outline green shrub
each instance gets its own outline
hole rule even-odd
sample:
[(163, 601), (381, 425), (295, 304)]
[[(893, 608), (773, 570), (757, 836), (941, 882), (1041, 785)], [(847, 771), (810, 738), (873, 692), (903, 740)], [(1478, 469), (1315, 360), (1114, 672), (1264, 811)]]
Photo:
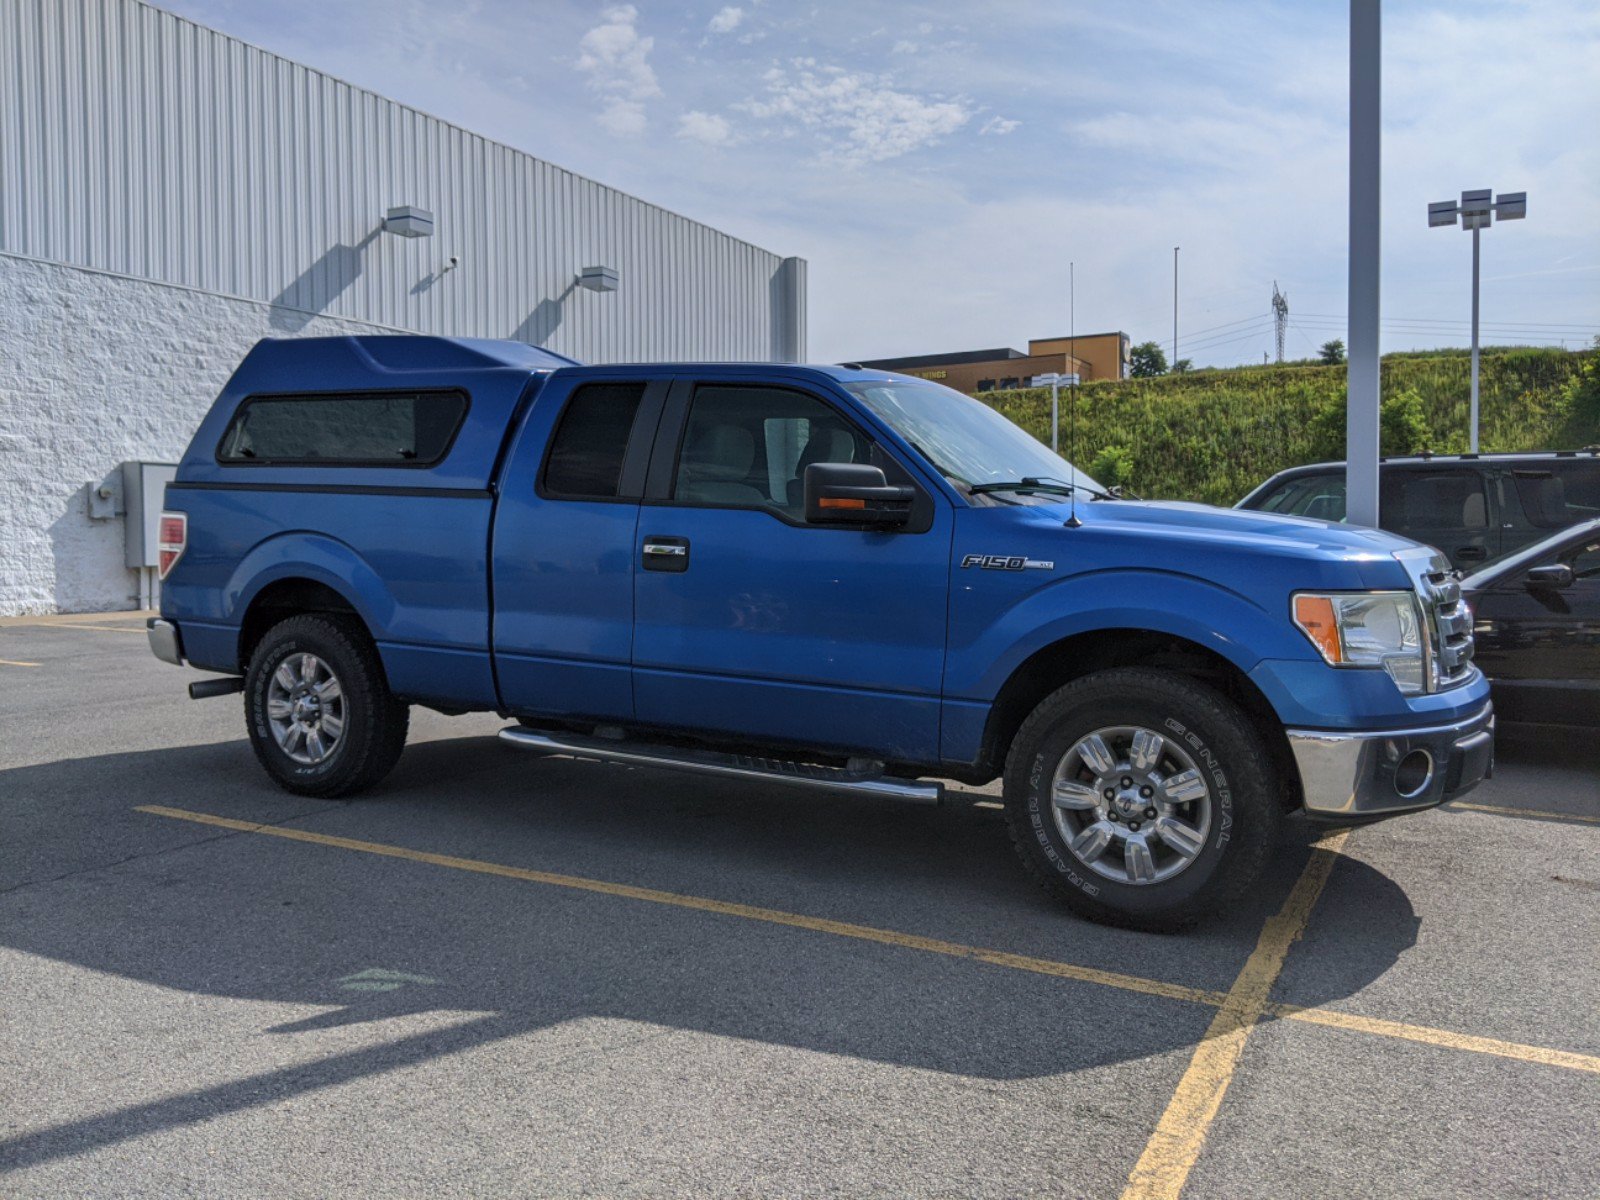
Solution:
[(1109, 487), (1126, 485), (1132, 477), (1134, 469), (1134, 456), (1129, 448), (1119, 445), (1110, 445), (1101, 449), (1095, 456), (1088, 469), (1088, 473), (1096, 480)]
[[(1346, 370), (1344, 365), (1274, 364), (1227, 370), (1201, 370), (1153, 378), (1090, 383), (1076, 389), (1079, 413), (1076, 448), (1066, 455), (1109, 484), (1095, 468), (1101, 454), (1116, 449), (1126, 451), (1127, 486), (1138, 495), (1231, 504), (1264, 479), (1289, 466), (1344, 457)], [(1582, 352), (1509, 346), (1485, 351), (1481, 366), (1481, 443), (1486, 452), (1575, 447), (1600, 440), (1600, 350)], [(1385, 355), (1382, 374), (1382, 440), (1385, 454), (1466, 451), (1470, 360), (1465, 352), (1445, 351)], [(1041, 441), (1048, 441), (1049, 395), (1047, 388), (985, 393), (981, 398)], [(1069, 393), (1062, 393), (1064, 450)]]

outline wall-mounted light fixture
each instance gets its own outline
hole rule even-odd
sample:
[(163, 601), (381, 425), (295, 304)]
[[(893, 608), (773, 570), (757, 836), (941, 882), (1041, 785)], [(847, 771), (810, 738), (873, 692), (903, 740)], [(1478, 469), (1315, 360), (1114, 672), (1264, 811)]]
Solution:
[(619, 274), (615, 268), (604, 266), (591, 266), (582, 268), (578, 280), (579, 286), (591, 291), (601, 293), (617, 291), (619, 284)]
[(389, 209), (383, 223), (383, 231), (409, 238), (432, 236), (434, 229), (434, 217), (431, 211), (412, 205), (401, 205)]

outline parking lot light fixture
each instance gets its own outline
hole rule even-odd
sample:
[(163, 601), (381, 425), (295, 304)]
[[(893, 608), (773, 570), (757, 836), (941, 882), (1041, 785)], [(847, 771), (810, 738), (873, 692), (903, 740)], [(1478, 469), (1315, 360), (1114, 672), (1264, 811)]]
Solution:
[(1525, 218), (1526, 212), (1526, 192), (1502, 193), (1496, 198), (1490, 188), (1462, 192), (1460, 201), (1433, 202), (1428, 205), (1428, 222), (1430, 227), (1457, 225), (1472, 233), (1470, 432), (1469, 439), (1470, 453), (1479, 453), (1479, 355), (1480, 231), (1491, 226), (1496, 213), (1502, 221)]

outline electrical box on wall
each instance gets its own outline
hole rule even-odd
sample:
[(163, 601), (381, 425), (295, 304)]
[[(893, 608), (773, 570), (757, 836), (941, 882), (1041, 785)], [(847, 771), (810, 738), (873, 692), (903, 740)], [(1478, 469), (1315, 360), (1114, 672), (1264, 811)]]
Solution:
[(165, 487), (176, 475), (176, 464), (144, 462), (123, 462), (122, 467), (122, 487), (125, 510), (125, 565), (131, 569), (158, 567), (159, 518), (164, 506)]

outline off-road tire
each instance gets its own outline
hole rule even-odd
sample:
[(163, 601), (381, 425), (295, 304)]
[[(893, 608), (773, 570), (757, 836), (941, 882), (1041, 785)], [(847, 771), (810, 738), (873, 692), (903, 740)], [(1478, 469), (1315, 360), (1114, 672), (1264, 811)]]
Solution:
[[(309, 614), (288, 618), (269, 629), (255, 649), (247, 672), (244, 702), (247, 728), (255, 754), (266, 772), (287, 791), (302, 795), (329, 798), (354, 795), (374, 786), (388, 774), (403, 752), (409, 725), (409, 706), (390, 693), (380, 658), (366, 630), (355, 620), (335, 615)], [(338, 679), (345, 701), (345, 725), (329, 759), (312, 766), (297, 762), (276, 743), (267, 716), (267, 692), (273, 674), (286, 657), (303, 652), (313, 654), (326, 663)]]
[[(1175, 931), (1230, 908), (1255, 883), (1275, 845), (1282, 817), (1279, 783), (1269, 750), (1249, 717), (1221, 692), (1194, 678), (1170, 670), (1118, 668), (1092, 674), (1069, 683), (1045, 698), (1023, 722), (1009, 749), (1004, 777), (1006, 814), (1014, 846), (1029, 872), (1051, 893), (1081, 915), (1098, 922), (1147, 931)], [(1090, 869), (1071, 852), (1055, 820), (1051, 790), (1057, 766), (1079, 738), (1109, 726), (1141, 726), (1180, 743), (1205, 776), (1212, 807), (1211, 825), (1202, 849), (1180, 873), (1162, 882), (1134, 884), (1107, 879)]]

